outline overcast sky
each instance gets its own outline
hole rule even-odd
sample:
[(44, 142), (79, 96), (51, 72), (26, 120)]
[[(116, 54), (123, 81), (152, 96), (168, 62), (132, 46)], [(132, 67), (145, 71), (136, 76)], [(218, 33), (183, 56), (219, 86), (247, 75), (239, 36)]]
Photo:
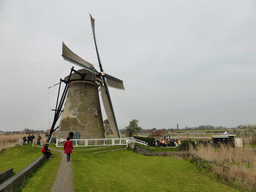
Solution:
[[(120, 129), (124, 128), (134, 118), (139, 120), (139, 124), (143, 129), (158, 128), (175, 128), (178, 123), (180, 128), (203, 125), (224, 126), (231, 127), (243, 124), (256, 124), (256, 116), (256, 1), (248, 0), (192, 0), (162, 1), (156, 0), (141, 1), (135, 0), (124, 1), (114, 0), (109, 1), (83, 0), (79, 1), (29, 0), (0, 0), (0, 130), (5, 131), (23, 130), (24, 128), (35, 129), (49, 129), (53, 116), (51, 109), (55, 108), (58, 86), (47, 89), (69, 74), (70, 68), (74, 65), (62, 59), (62, 40), (74, 52), (91, 63), (99, 70), (92, 34), (89, 13), (94, 17), (96, 24), (96, 36), (102, 64), (105, 72), (123, 80), (126, 90), (109, 89), (118, 123)], [(81, 69), (77, 65), (74, 69)]]

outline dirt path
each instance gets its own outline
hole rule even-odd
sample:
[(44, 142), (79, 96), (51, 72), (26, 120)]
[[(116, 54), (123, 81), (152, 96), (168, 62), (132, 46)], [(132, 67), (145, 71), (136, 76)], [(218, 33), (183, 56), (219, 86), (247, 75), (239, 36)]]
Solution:
[(62, 160), (60, 164), (59, 169), (58, 168), (56, 179), (51, 189), (51, 192), (72, 192), (73, 190), (73, 176), (72, 165), (72, 161), (67, 162), (66, 157), (66, 155), (63, 150), (52, 149), (51, 147), (51, 150), (57, 151), (61, 153), (62, 155)]

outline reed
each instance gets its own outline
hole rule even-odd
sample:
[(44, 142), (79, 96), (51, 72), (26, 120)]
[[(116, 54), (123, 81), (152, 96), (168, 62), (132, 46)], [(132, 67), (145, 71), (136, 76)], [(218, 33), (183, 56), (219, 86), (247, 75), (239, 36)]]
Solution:
[[(203, 159), (216, 163), (216, 166), (213, 166), (213, 173), (220, 179), (227, 181), (231, 184), (235, 185), (248, 191), (256, 191), (255, 179), (256, 181), (256, 150), (252, 148), (246, 142), (244, 148), (234, 148), (227, 146), (223, 145), (217, 149), (211, 145), (206, 146), (200, 145), (196, 150), (190, 147), (190, 153), (195, 154)], [(228, 167), (228, 169), (224, 169), (223, 167)]]
[(21, 139), (21, 138), (25, 136), (23, 135), (0, 135), (0, 150), (6, 148), (12, 147), (19, 143), (19, 139)]
[[(21, 134), (17, 135), (11, 134), (9, 135), (0, 135), (0, 150), (3, 150), (1, 149), (12, 147), (16, 145), (17, 144), (19, 144), (19, 139), (22, 139), (25, 135), (27, 138), (28, 134)], [(41, 141), (44, 142), (46, 138), (45, 135), (41, 135), (42, 139)], [(36, 134), (35, 135), (36, 137)]]

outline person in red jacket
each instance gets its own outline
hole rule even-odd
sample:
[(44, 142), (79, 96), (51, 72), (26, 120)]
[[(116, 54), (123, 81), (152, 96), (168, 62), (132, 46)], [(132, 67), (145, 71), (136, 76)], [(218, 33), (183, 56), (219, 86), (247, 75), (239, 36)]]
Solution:
[(53, 156), (49, 149), (48, 148), (49, 144), (45, 144), (45, 145), (41, 150), (41, 151), (46, 157), (46, 159), (49, 159), (49, 156), (53, 157)]
[(73, 147), (72, 140), (71, 142), (69, 137), (67, 137), (67, 141), (65, 141), (64, 146), (64, 151), (66, 154), (67, 158), (67, 162), (70, 161), (70, 155), (72, 152)]

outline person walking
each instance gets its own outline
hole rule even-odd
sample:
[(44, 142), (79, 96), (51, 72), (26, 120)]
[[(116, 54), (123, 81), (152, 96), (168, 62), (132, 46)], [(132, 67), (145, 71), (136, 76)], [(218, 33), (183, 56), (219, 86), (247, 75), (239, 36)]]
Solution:
[(23, 143), (22, 146), (24, 146), (25, 145), (26, 147), (26, 143), (27, 139), (25, 135), (22, 139), (23, 139)]
[(37, 138), (37, 145), (41, 145), (40, 144), (41, 137), (38, 133)]
[(67, 137), (67, 141), (65, 141), (64, 146), (64, 151), (66, 154), (67, 158), (67, 162), (70, 161), (70, 154), (72, 153), (73, 145), (71, 140), (70, 142), (70, 137)]

